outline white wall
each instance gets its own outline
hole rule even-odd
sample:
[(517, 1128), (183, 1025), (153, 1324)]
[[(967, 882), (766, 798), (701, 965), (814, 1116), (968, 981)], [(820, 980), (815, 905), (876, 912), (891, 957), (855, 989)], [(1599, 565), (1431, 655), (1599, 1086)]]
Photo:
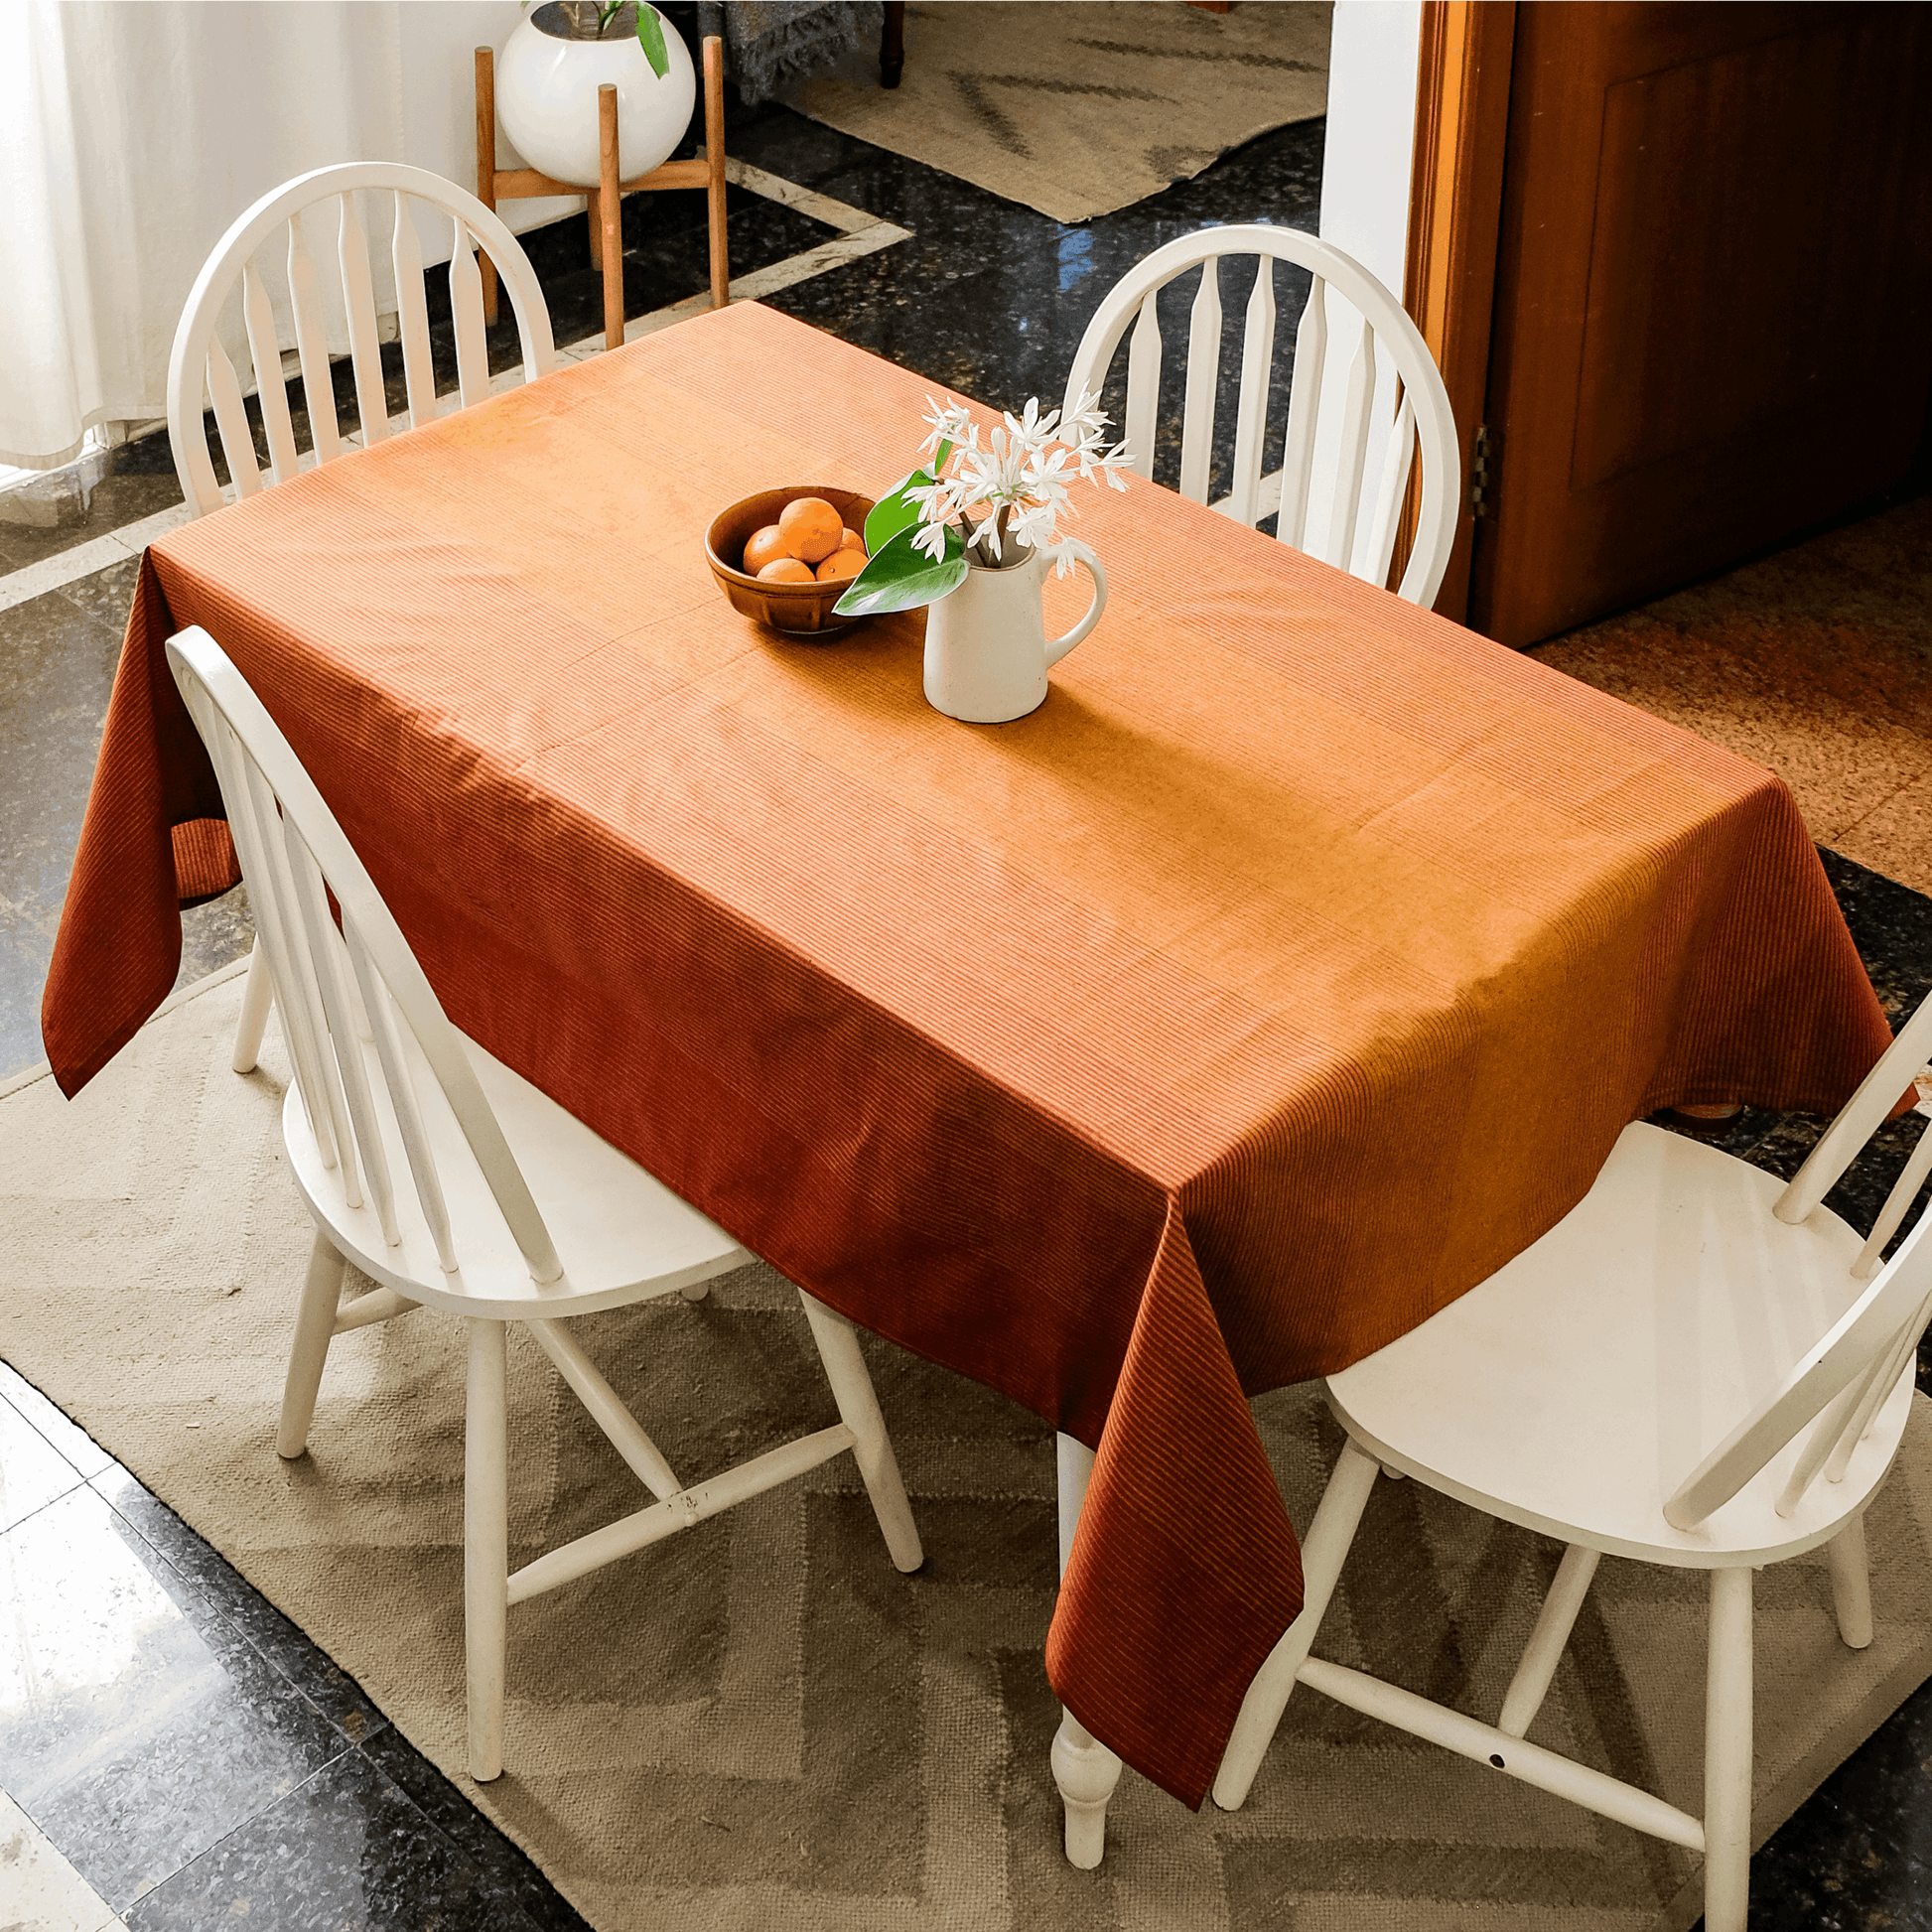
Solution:
[[(1404, 279), (1421, 22), (1420, 0), (1337, 0), (1333, 8), (1319, 234), (1352, 256), (1400, 298)], [(1317, 436), (1306, 547), (1317, 552), (1328, 528), (1329, 492), (1323, 481), (1332, 477), (1337, 423), (1359, 320), (1352, 306), (1330, 296), (1330, 346), (1320, 419), (1330, 433)], [(1393, 374), (1386, 371), (1378, 390), (1378, 406), (1385, 414), (1394, 408)], [(1376, 476), (1364, 477), (1363, 505), (1373, 504)], [(1365, 506), (1358, 529), (1365, 540), (1370, 519)]]
[(1333, 12), (1319, 233), (1353, 256), (1399, 296), (1404, 273), (1421, 23), (1421, 0), (1336, 0)]

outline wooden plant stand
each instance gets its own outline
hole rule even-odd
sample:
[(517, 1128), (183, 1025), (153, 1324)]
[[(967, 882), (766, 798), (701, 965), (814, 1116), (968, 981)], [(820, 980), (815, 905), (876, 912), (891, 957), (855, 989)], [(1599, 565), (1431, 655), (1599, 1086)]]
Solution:
[[(487, 46), (476, 49), (477, 196), (492, 211), (502, 199), (587, 195), (591, 260), (603, 275), (606, 348), (615, 349), (622, 345), (624, 325), (620, 207), (622, 193), (702, 188), (708, 191), (709, 258), (713, 309), (725, 307), (730, 297), (727, 242), (722, 42), (713, 35), (703, 42), (705, 158), (667, 163), (627, 182), (618, 180), (619, 133), (617, 88), (609, 83), (599, 89), (601, 175), (598, 185), (562, 183), (533, 169), (499, 170), (495, 162), (496, 123), (493, 88), (493, 51)], [(485, 252), (481, 257), (485, 319), (493, 324), (497, 313), (497, 277)]]

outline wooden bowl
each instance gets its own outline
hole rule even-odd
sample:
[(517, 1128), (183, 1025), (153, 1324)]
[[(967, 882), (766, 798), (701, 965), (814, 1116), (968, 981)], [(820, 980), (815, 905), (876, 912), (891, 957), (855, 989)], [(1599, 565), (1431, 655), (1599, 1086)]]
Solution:
[(822, 636), (843, 629), (861, 619), (835, 615), (832, 608), (853, 582), (850, 578), (821, 584), (789, 584), (763, 581), (740, 568), (746, 542), (760, 528), (776, 522), (785, 505), (801, 497), (818, 496), (833, 505), (848, 528), (863, 532), (865, 520), (874, 507), (874, 500), (849, 490), (824, 486), (802, 485), (764, 491), (737, 502), (713, 519), (705, 535), (706, 556), (715, 577), (735, 609), (790, 636)]

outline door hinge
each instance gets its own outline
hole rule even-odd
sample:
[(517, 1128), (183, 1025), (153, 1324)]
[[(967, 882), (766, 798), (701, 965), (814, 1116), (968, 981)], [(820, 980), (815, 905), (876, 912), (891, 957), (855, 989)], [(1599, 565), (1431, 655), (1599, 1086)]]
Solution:
[(1497, 454), (1496, 439), (1490, 427), (1482, 424), (1476, 431), (1472, 450), (1467, 504), (1476, 518), (1493, 518)]

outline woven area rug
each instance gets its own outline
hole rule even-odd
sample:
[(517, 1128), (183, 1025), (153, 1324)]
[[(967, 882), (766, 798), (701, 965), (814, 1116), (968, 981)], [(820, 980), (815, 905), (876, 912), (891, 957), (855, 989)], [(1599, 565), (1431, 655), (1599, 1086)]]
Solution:
[(1066, 222), (1078, 222), (1132, 204), (1201, 172), (1221, 154), (1269, 130), (1325, 113), (1330, 6), (1296, 0), (1245, 0), (1219, 15), (1175, 3), (1089, 4), (1084, 0), (1010, 5), (1007, 0), (928, 0), (905, 9), (905, 66), (898, 89), (882, 89), (872, 48), (855, 51), (838, 69), (784, 91), (786, 104), (846, 133), (938, 169)]
[[(1099, 1873), (1067, 1867), (1045, 1755), (1057, 1717), (1039, 1660), (1054, 1585), (1053, 1455), (1042, 1425), (1001, 1398), (880, 1344), (869, 1351), (930, 1558), (915, 1579), (893, 1572), (845, 1460), (510, 1614), (507, 1774), (472, 1795), (603, 1932), (975, 1932), (1294, 1927), (1299, 1932), (1681, 1932), (1702, 1909), (1694, 1862), (1686, 1855), (1301, 1693), (1244, 1813), (1192, 1815), (1128, 1774)], [(311, 1234), (280, 1153), (280, 1041), (249, 1078), (226, 1070), (241, 987), (237, 968), (169, 1010), (72, 1105), (44, 1077), (0, 1096), (0, 1354), (65, 1407), (345, 1667), (409, 1738), (461, 1782), (461, 1347), (456, 1323), (425, 1311), (337, 1341), (307, 1458), (284, 1465), (271, 1449), (285, 1350)], [(1756, 1833), (1761, 1841), (1932, 1669), (1932, 1420), (1921, 1397), (1898, 1468), (1868, 1516), (1878, 1635), (1858, 1655), (1837, 1643), (1822, 1559), (1765, 1572), (1758, 1594)], [(1409, 1483), (1380, 1485), (1320, 1647), (1325, 1654), (1492, 1717), (1555, 1565), (1557, 1550)], [(723, 1280), (701, 1306), (670, 1299), (579, 1324), (585, 1344), (690, 1478), (833, 1419), (792, 1294), (758, 1266)], [(1701, 1579), (1607, 1559), (1534, 1737), (1700, 1809), (1705, 1599)], [(527, 1341), (511, 1341), (512, 1561), (638, 1504), (636, 1487)], [(1285, 1390), (1258, 1407), (1295, 1521), (1305, 1526), (1338, 1442), (1308, 1390)]]

